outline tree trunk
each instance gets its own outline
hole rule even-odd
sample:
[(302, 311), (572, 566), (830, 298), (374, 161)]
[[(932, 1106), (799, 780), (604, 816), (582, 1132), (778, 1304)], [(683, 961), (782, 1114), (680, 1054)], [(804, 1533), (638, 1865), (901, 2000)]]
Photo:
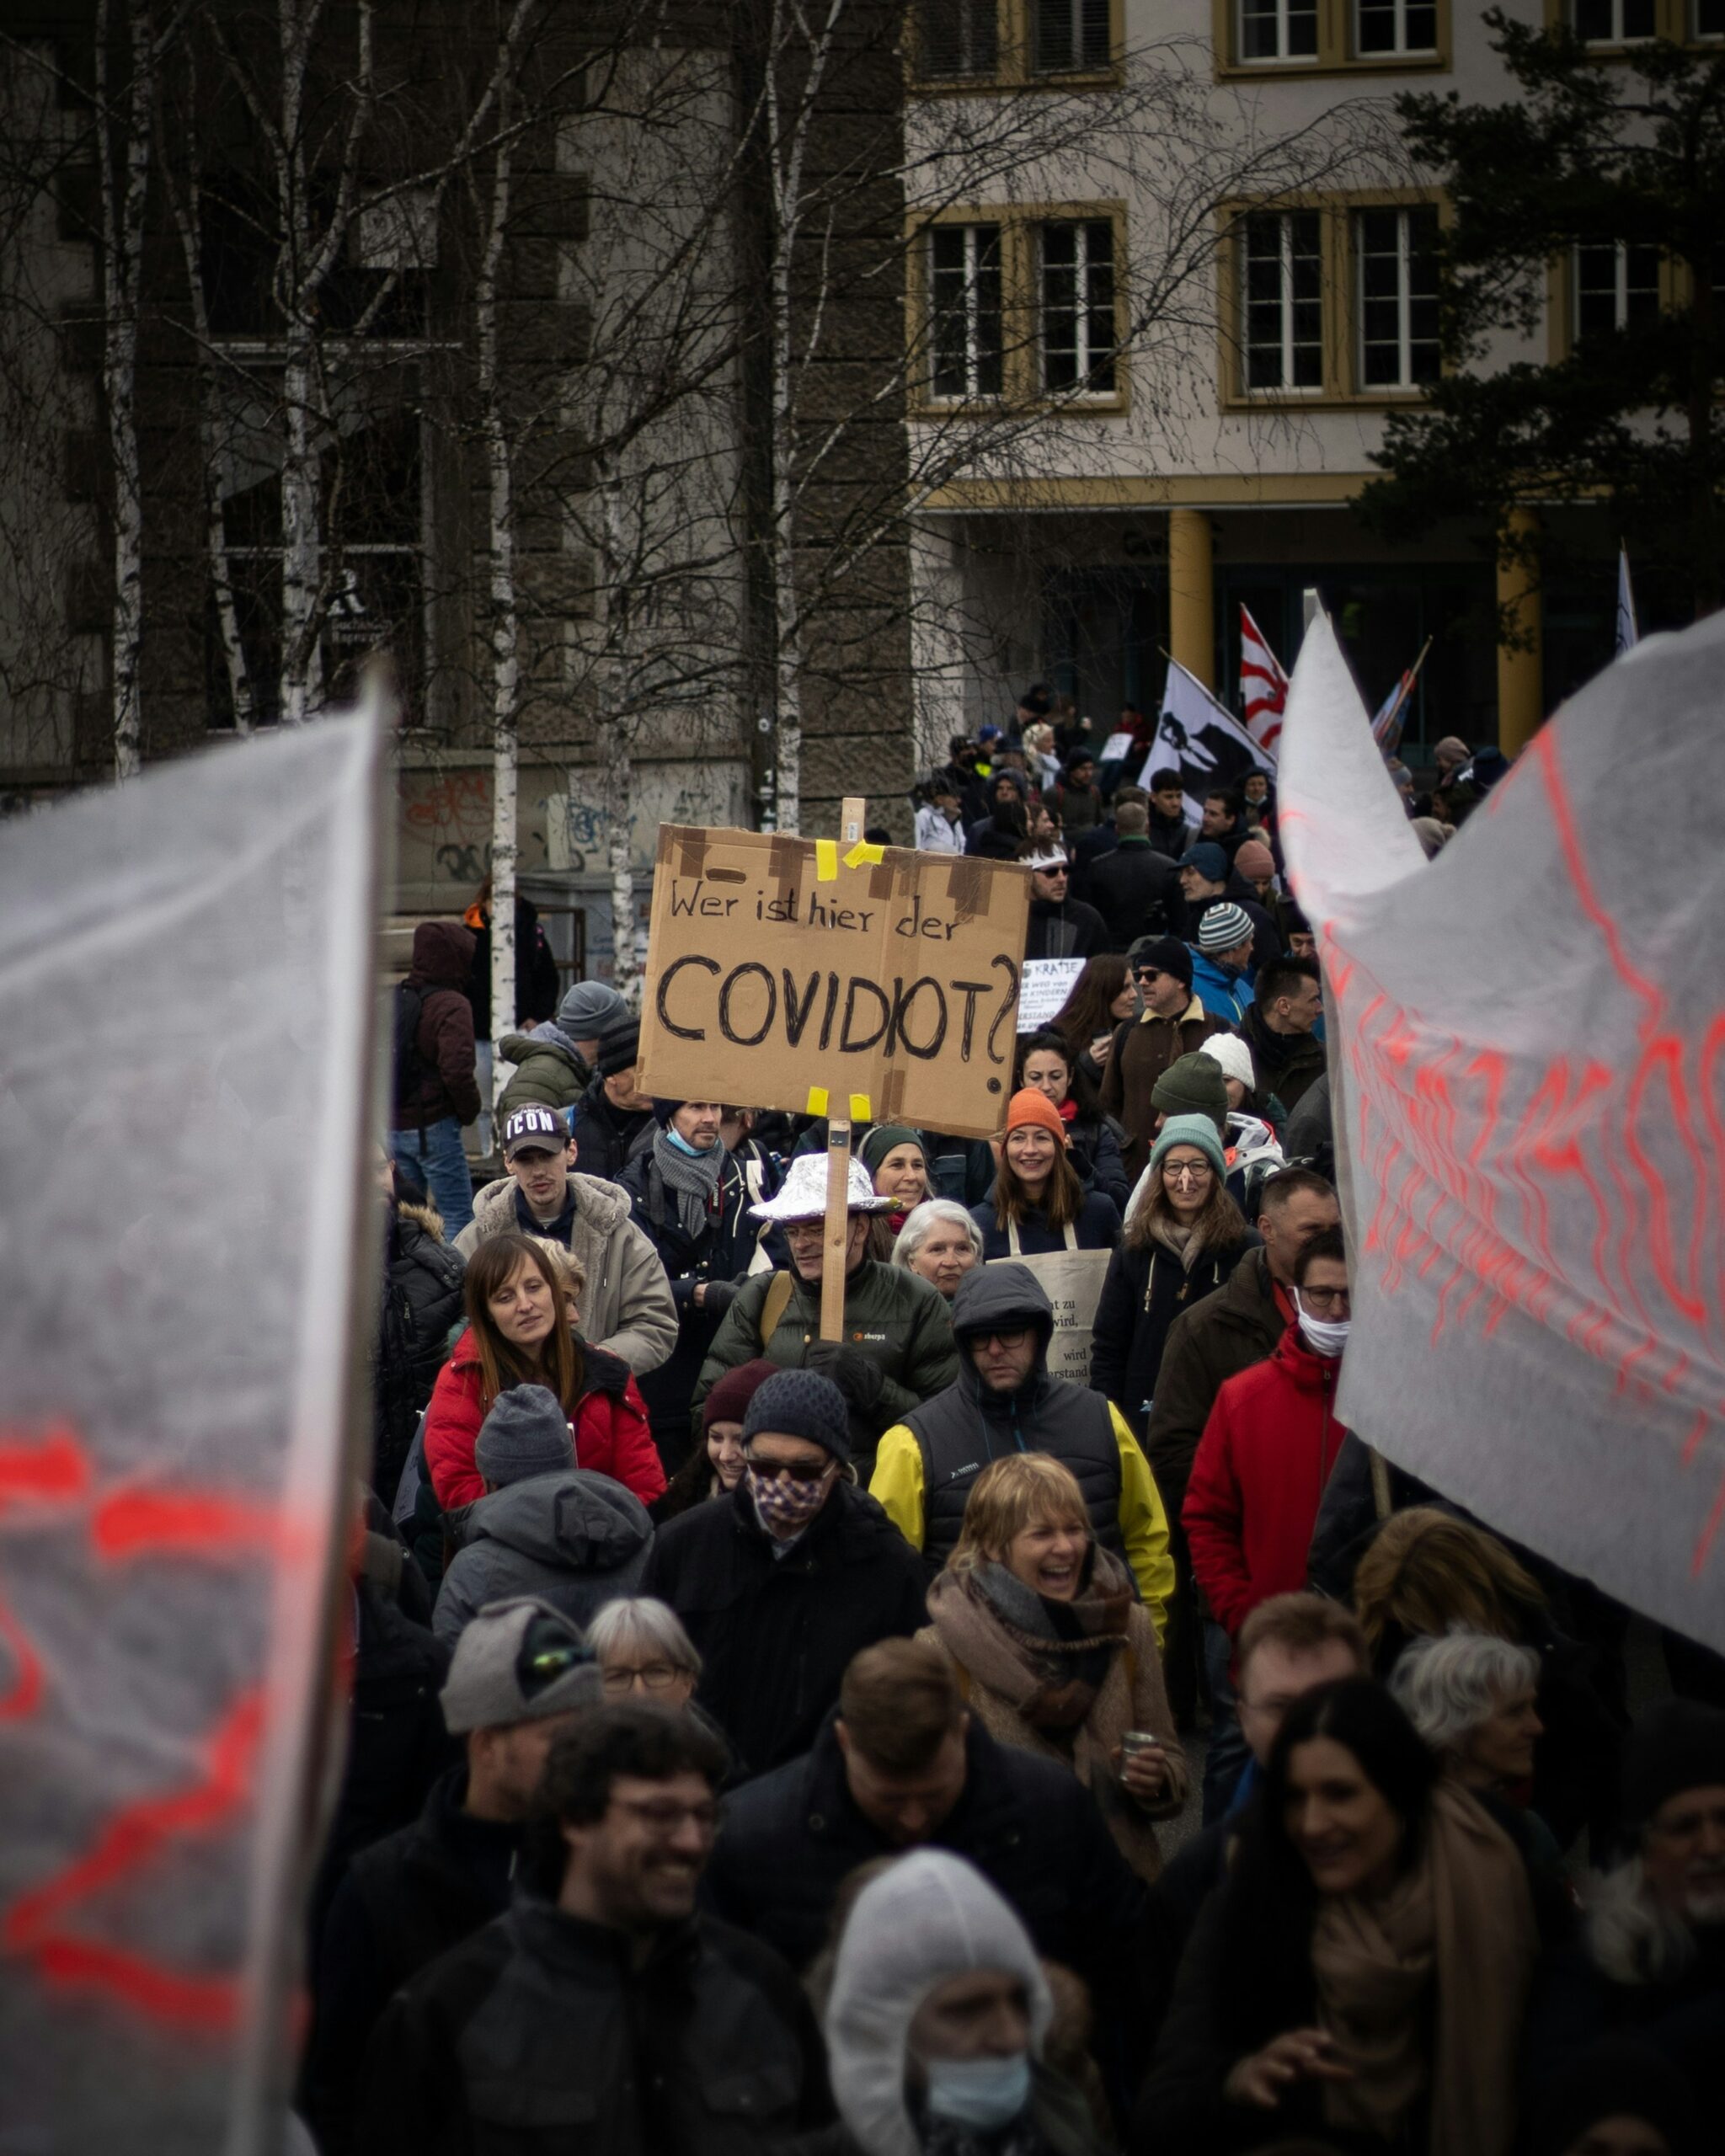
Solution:
[[(508, 141), (500, 139), (495, 154), (485, 249), (476, 288), (478, 373), (489, 482), (491, 633), (493, 673), (493, 825), (491, 846), (490, 996), (494, 1043), (514, 1027), (516, 997), (516, 895), (519, 745), (519, 627), (514, 547), (513, 466), (501, 389), (498, 331), (498, 285), (507, 229), (511, 181), (511, 157)], [(493, 1102), (499, 1100), (511, 1067), (494, 1050)]]
[(634, 917), (635, 896), (631, 830), (633, 773), (627, 718), (631, 687), (632, 621), (628, 586), (633, 558), (624, 526), (621, 476), (613, 467), (604, 474), (601, 488), (602, 510), (601, 566), (610, 660), (607, 683), (596, 718), (595, 735), (599, 798), (605, 817), (611, 890), (614, 985), (620, 994), (629, 996), (638, 974)]
[(110, 92), (111, 0), (99, 0), (96, 26), (97, 132), (102, 202), (104, 338), (103, 384), (114, 475), (112, 653), (113, 721), (115, 778), (121, 782), (137, 776), (142, 767), (142, 518), (136, 408), (139, 294), (153, 114), (155, 33), (148, 0), (131, 0), (126, 10), (131, 69), (122, 142), (115, 146)]

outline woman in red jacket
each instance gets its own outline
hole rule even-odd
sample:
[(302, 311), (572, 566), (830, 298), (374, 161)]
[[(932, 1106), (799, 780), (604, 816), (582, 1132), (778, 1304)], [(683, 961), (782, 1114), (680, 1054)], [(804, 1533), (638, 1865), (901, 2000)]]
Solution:
[(560, 1401), (573, 1428), (577, 1466), (610, 1476), (648, 1503), (664, 1492), (665, 1476), (642, 1397), (627, 1366), (618, 1357), (583, 1342), (576, 1328), (559, 1269), (548, 1252), (528, 1237), (510, 1232), (482, 1241), (468, 1262), (463, 1285), (467, 1326), (439, 1375), (427, 1412), (424, 1444), (425, 1466), (440, 1505), (447, 1513), (473, 1502), (485, 1491), (473, 1460), (480, 1424), (499, 1394), (520, 1384), (543, 1385)]

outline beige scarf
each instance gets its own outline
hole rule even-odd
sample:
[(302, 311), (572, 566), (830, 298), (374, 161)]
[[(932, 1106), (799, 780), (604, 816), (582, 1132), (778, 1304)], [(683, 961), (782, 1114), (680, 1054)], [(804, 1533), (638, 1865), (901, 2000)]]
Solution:
[(1505, 2156), (1515, 2115), (1514, 2071), (1523, 2014), (1538, 1942), (1523, 1860), (1509, 1840), (1470, 1796), (1446, 1781), (1434, 1790), (1426, 1844), (1418, 1862), (1383, 1898), (1326, 1897), (1312, 1938), (1320, 2020), (1356, 2076), (1349, 2082), (1325, 2084), (1325, 2116), (1329, 2123), (1392, 2138), (1423, 2096), (1429, 2099), (1429, 2156)]

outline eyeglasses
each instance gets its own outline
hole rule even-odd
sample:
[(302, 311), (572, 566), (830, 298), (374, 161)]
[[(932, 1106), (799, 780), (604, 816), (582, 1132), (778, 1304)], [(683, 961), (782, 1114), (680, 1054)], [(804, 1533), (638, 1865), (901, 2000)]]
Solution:
[(1146, 984), (1152, 983), (1162, 976), (1162, 969), (1151, 967), (1141, 967), (1134, 969), (1134, 978), (1139, 982)]
[(781, 1463), (764, 1459), (745, 1451), (745, 1460), (750, 1470), (763, 1480), (772, 1481), (788, 1479), (794, 1484), (809, 1485), (819, 1482), (830, 1471), (833, 1464), (830, 1460), (818, 1465), (804, 1462)]
[(1349, 1307), (1351, 1304), (1351, 1290), (1346, 1287), (1334, 1288), (1307, 1287), (1300, 1288), (1299, 1293), (1302, 1303), (1314, 1310), (1335, 1310)]
[(637, 1678), (649, 1693), (660, 1693), (671, 1689), (681, 1677), (688, 1673), (667, 1662), (655, 1662), (636, 1668), (620, 1665), (608, 1665), (603, 1670), (603, 1686), (607, 1695), (622, 1696), (633, 1689)]
[(1162, 1170), (1164, 1180), (1172, 1182), (1183, 1182), (1201, 1183), (1210, 1179), (1214, 1173), (1213, 1167), (1206, 1162), (1177, 1164), (1164, 1162)]
[(1031, 1328), (1026, 1325), (1010, 1330), (998, 1329), (966, 1332), (965, 1338), (978, 1347), (985, 1347), (992, 1344), (1009, 1352), (1020, 1348), (1029, 1336)]

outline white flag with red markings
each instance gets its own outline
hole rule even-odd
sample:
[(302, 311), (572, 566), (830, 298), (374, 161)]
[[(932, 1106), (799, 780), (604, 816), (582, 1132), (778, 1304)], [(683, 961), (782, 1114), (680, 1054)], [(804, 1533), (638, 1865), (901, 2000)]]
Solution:
[[(1321, 615), (1307, 633), (1293, 678), (1279, 776), (1279, 825), (1296, 898), (1318, 934), (1330, 1006), (1327, 1037), (1338, 1177), (1354, 1267), (1353, 1323), (1338, 1396), (1341, 1417), (1391, 1459), (1496, 1529), (1689, 1636), (1725, 1649), (1725, 870), (1709, 794), (1692, 782), (1717, 734), (1725, 615), (1714, 615), (1680, 635), (1645, 640), (1551, 718), (1453, 842), (1429, 864), (1397, 798), (1332, 625)], [(1649, 874), (1653, 860), (1683, 862), (1681, 875)]]
[(1274, 751), (1281, 732), (1289, 685), (1288, 678), (1247, 608), (1242, 603), (1240, 679), (1247, 728), (1261, 747)]

